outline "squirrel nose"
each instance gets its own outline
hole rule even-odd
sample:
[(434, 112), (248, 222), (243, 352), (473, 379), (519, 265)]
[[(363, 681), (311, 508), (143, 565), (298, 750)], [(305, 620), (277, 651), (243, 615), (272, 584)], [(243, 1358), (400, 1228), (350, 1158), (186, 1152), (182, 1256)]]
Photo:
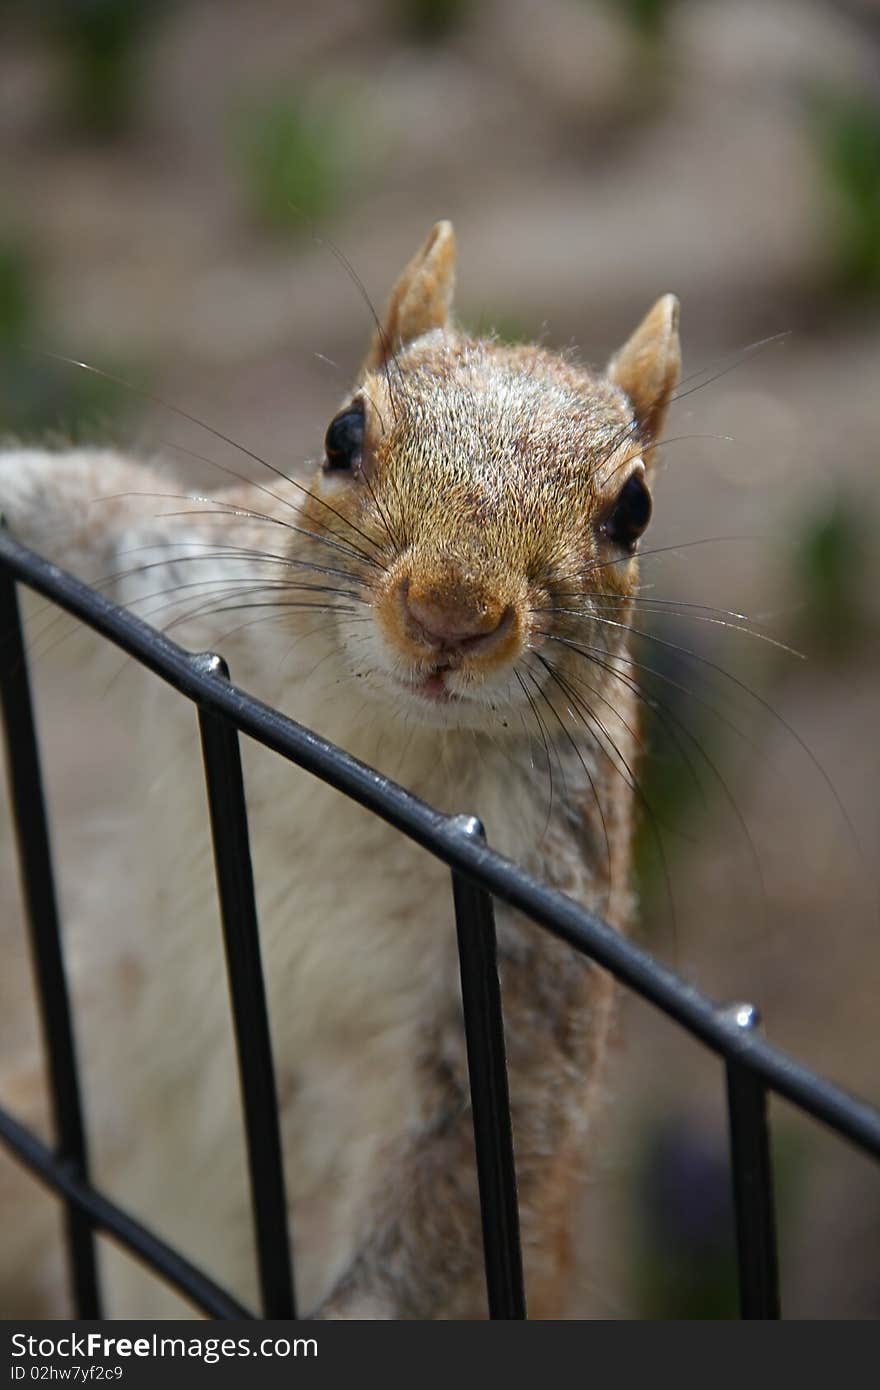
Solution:
[(415, 638), (436, 647), (450, 649), (487, 650), (505, 635), (513, 622), (513, 608), (489, 602), (476, 594), (460, 588), (448, 591), (432, 586), (421, 586), (410, 580), (404, 580), (400, 587), (402, 605), (411, 630)]

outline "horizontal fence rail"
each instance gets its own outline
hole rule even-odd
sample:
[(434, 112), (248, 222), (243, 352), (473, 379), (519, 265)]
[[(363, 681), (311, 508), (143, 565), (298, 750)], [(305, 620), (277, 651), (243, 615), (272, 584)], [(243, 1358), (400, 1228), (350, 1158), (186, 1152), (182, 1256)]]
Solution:
[[(32, 722), (14, 587), (16, 580), (48, 599), (120, 648), (197, 706), (202, 732), (253, 1187), (259, 1272), (266, 1315), (292, 1317), (294, 1308), (274, 1081), (263, 990), (237, 735), (242, 732), (372, 811), (452, 870), (490, 1309), (491, 1317), (522, 1318), (525, 1312), (502, 1018), (495, 961), (492, 898), (506, 902), (606, 969), (725, 1060), (742, 1316), (779, 1317), (772, 1179), (767, 1121), (767, 1092), (780, 1095), (868, 1154), (880, 1159), (880, 1111), (823, 1078), (761, 1037), (752, 1005), (720, 1006), (580, 904), (536, 879), (489, 847), (473, 817), (445, 815), (336, 746), (230, 683), (221, 658), (191, 654), (132, 614), (21, 545), (0, 527), (0, 650), (7, 653), (3, 674), (7, 747), (17, 743), (21, 720)], [(64, 1106), (79, 1110), (73, 1038), (53, 1044), (49, 1032), (46, 1026), (57, 1139), (55, 1156), (0, 1109), (0, 1140), (65, 1199), (79, 1308), (90, 1307), (87, 1260), (81, 1254), (97, 1227), (114, 1236), (211, 1316), (242, 1316), (245, 1310), (181, 1257), (92, 1189), (88, 1181), (83, 1131), (79, 1147), (61, 1120)], [(34, 931), (34, 893), (43, 860), (51, 882), (50, 852), (33, 857), (28, 802), (41, 793), (35, 740), (32, 767), (11, 782), (26, 898)], [(58, 990), (47, 1004), (43, 975), (37, 973), (42, 1010), (57, 1008)], [(59, 1071), (52, 1046), (68, 1059)], [(231, 786), (232, 808), (222, 806)], [(261, 1174), (267, 1190), (258, 1200)], [(73, 1219), (86, 1221), (78, 1235)]]

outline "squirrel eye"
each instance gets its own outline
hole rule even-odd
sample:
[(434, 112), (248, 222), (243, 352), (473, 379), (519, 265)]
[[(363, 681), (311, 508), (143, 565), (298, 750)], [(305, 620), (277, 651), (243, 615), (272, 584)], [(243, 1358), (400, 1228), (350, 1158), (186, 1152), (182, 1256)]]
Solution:
[(613, 543), (631, 550), (648, 525), (652, 512), (652, 500), (642, 472), (632, 474), (622, 488), (603, 529), (605, 534)]
[(325, 471), (350, 470), (360, 462), (362, 454), (364, 435), (364, 408), (362, 402), (356, 401), (335, 417), (327, 429), (325, 440)]

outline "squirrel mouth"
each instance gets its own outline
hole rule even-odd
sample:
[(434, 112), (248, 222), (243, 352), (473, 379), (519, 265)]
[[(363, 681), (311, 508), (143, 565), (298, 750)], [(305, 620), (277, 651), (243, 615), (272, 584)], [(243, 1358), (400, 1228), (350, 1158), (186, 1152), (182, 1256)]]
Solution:
[(448, 689), (446, 682), (446, 677), (453, 668), (450, 664), (440, 664), (426, 674), (422, 674), (404, 682), (406, 689), (412, 693), (432, 703), (448, 703), (456, 701), (459, 697)]

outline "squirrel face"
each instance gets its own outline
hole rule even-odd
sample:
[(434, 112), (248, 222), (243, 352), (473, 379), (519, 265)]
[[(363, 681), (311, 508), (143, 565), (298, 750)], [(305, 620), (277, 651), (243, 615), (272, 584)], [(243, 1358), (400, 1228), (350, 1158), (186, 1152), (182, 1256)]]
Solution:
[(441, 222), (397, 284), (355, 391), (327, 429), (324, 459), (305, 513), (311, 526), (325, 535), (354, 536), (364, 561), (355, 565), (372, 611), (348, 657), (374, 693), (430, 725), (492, 729), (518, 725), (507, 714), (525, 711), (550, 680), (561, 682), (560, 708), (577, 695), (564, 689), (574, 675), (576, 647), (597, 653), (596, 683), (609, 683), (601, 667), (621, 649), (637, 579), (636, 546), (650, 518), (649, 472), (656, 441), (679, 371), (677, 304), (671, 295), (660, 300), (602, 377), (536, 346), (512, 347), (464, 336), (449, 322), (455, 261), (452, 228)]

